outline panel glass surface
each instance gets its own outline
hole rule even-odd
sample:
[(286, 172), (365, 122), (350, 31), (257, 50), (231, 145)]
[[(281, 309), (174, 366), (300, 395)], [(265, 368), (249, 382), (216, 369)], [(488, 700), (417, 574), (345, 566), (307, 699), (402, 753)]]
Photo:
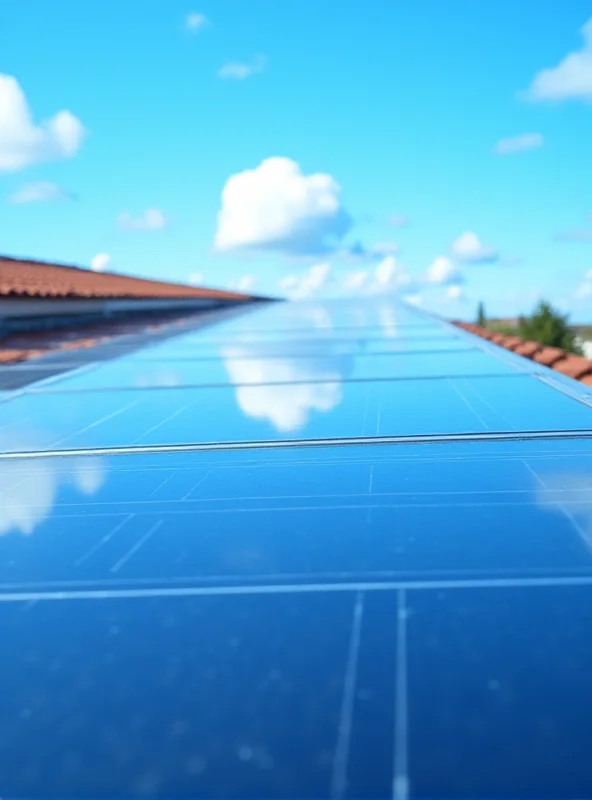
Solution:
[(256, 348), (236, 352), (228, 349), (223, 360), (205, 360), (194, 362), (183, 360), (170, 360), (164, 367), (160, 364), (152, 365), (126, 358), (121, 358), (74, 375), (61, 377), (39, 386), (38, 391), (79, 391), (101, 389), (136, 388), (155, 388), (163, 386), (243, 385), (306, 382), (313, 380), (326, 381), (338, 376), (341, 381), (368, 380), (394, 380), (437, 377), (449, 378), (490, 375), (510, 375), (518, 372), (518, 368), (479, 350), (430, 353), (416, 352), (411, 359), (407, 354), (361, 354), (333, 352), (329, 349), (314, 356), (292, 359), (281, 357), (259, 359)]
[(592, 575), (592, 444), (542, 441), (517, 446), (499, 442), (496, 453), (463, 445), (372, 446), (179, 453), (172, 455), (92, 456), (0, 462), (3, 517), (0, 529), (0, 571), (4, 584), (93, 581), (114, 586), (126, 581), (253, 582), (463, 579), (542, 576)]
[[(590, 706), (592, 563), (592, 407), (569, 396), (582, 388), (567, 379), (545, 384), (549, 372), (391, 298), (259, 305), (243, 312), (186, 321), (175, 336), (132, 352), (113, 346), (114, 359), (0, 397), (0, 636), (3, 643), (0, 697), (0, 796), (49, 800), (231, 797), (351, 800), (560, 799), (590, 795)], [(413, 437), (450, 436), (461, 441), (413, 442)], [(197, 444), (207, 449), (177, 453), (168, 446)], [(397, 437), (396, 443), (378, 445), (372, 437)]]

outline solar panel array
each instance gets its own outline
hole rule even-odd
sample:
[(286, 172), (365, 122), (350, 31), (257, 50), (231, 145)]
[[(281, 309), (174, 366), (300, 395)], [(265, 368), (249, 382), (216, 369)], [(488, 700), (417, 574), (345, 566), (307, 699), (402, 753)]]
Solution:
[(12, 798), (442, 798), (559, 798), (592, 796), (592, 448), (592, 397), (584, 387), (389, 297), (359, 301), (267, 304), (201, 328), (184, 326), (174, 338), (42, 380), (0, 397), (0, 633), (2, 644), (0, 701), (0, 796)]

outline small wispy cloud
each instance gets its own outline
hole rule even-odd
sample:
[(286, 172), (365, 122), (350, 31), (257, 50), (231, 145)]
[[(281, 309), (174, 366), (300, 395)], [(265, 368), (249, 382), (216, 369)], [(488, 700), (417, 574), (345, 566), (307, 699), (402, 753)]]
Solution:
[(527, 133), (520, 135), (502, 139), (495, 144), (494, 148), (494, 152), (499, 155), (507, 155), (534, 149), (541, 147), (544, 141), (543, 136), (539, 133)]
[(192, 33), (196, 33), (211, 25), (205, 14), (198, 12), (191, 12), (186, 16), (185, 25), (186, 30)]
[(592, 242), (592, 226), (588, 228), (577, 228), (561, 231), (555, 234), (555, 240), (562, 242)]
[(133, 215), (126, 211), (122, 212), (117, 219), (118, 226), (123, 229), (130, 230), (142, 230), (146, 231), (163, 230), (169, 223), (167, 216), (159, 209), (150, 208), (138, 215)]
[(198, 272), (194, 272), (189, 275), (188, 280), (189, 284), (199, 286), (203, 284), (203, 274)]
[(238, 80), (244, 80), (254, 75), (263, 72), (268, 62), (267, 56), (261, 55), (257, 55), (252, 62), (230, 62), (222, 66), (218, 72), (218, 76), (223, 79)]
[(410, 224), (409, 218), (405, 215), (400, 213), (396, 213), (391, 215), (387, 219), (387, 224), (393, 227), (405, 227)]
[(45, 181), (31, 183), (25, 184), (9, 196), (9, 202), (12, 204), (23, 204), (45, 202), (52, 202), (72, 200), (73, 196), (54, 183)]

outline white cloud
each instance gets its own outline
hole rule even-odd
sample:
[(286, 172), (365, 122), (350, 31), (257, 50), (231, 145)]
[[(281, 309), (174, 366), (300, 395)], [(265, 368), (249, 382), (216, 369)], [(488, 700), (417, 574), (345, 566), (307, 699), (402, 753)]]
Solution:
[(100, 253), (93, 257), (90, 263), (91, 270), (98, 272), (102, 272), (108, 270), (111, 264), (111, 256), (106, 253)]
[(25, 184), (10, 195), (9, 200), (10, 204), (24, 204), (40, 202), (51, 202), (71, 199), (69, 195), (57, 185), (48, 181), (42, 181), (38, 182)]
[(365, 294), (403, 293), (411, 293), (414, 289), (414, 283), (412, 277), (400, 265), (394, 256), (387, 256), (378, 264), (374, 270), (359, 270), (346, 273), (342, 280), (343, 290), (349, 293), (363, 292)]
[(247, 293), (251, 292), (254, 288), (257, 282), (256, 276), (251, 275), (243, 275), (237, 279), (230, 282), (228, 287), (234, 291)]
[[(32, 535), (37, 527), (50, 515), (56, 500), (61, 484), (73, 486), (84, 495), (91, 496), (100, 490), (106, 479), (104, 460), (97, 458), (75, 458), (70, 465), (70, 473), (64, 473), (57, 469), (55, 460), (46, 459), (33, 461), (27, 474), (17, 473), (9, 461), (0, 465), (0, 494), (2, 498), (2, 513), (0, 517), (0, 536), (17, 533), (26, 536)], [(33, 441), (37, 438), (29, 433), (26, 440)], [(23, 438), (17, 438), (18, 443), (22, 446)]]
[(582, 300), (588, 300), (592, 298), (592, 268), (584, 274), (583, 279), (581, 283), (577, 288), (574, 294), (575, 299)]
[(206, 15), (202, 13), (196, 12), (191, 12), (187, 15), (185, 24), (187, 30), (193, 33), (195, 33), (204, 28), (209, 24)]
[(49, 119), (38, 124), (34, 121), (25, 96), (18, 82), (14, 77), (0, 74), (0, 172), (9, 172), (19, 170), (39, 162), (73, 157), (80, 147), (85, 133), (82, 124), (70, 111), (62, 110)]
[(330, 274), (331, 268), (328, 263), (321, 263), (313, 266), (300, 275), (292, 275), (286, 276), (278, 281), (278, 286), (290, 299), (297, 300), (309, 297), (319, 291), (325, 284)]
[(458, 260), (474, 263), (496, 261), (498, 258), (498, 253), (493, 247), (483, 244), (475, 233), (471, 232), (464, 232), (452, 243), (452, 253)]
[(409, 304), (419, 306), (423, 304), (424, 300), (423, 296), (418, 293), (412, 293), (414, 294), (405, 295), (403, 299)]
[(342, 281), (344, 289), (348, 292), (356, 292), (364, 288), (369, 279), (369, 272), (366, 270), (357, 270), (345, 274)]
[(535, 76), (527, 92), (527, 98), (536, 101), (556, 101), (573, 99), (592, 100), (592, 18), (586, 22), (581, 31), (584, 41), (581, 49), (569, 53), (554, 67), (544, 69)]
[(446, 285), (462, 283), (463, 277), (457, 266), (448, 258), (441, 256), (437, 256), (427, 271), (427, 278), (430, 283)]
[(218, 216), (214, 246), (218, 251), (240, 250), (269, 250), (291, 255), (317, 255), (333, 251), (351, 226), (351, 219), (341, 205), (339, 184), (328, 174), (318, 173), (304, 175), (299, 165), (291, 159), (275, 156), (264, 161), (256, 168), (238, 173), (229, 178), (222, 192), (222, 204)]
[(543, 143), (543, 136), (539, 133), (528, 133), (520, 135), (502, 139), (495, 144), (494, 152), (499, 155), (507, 155), (541, 147)]
[(403, 214), (397, 213), (389, 216), (387, 220), (387, 224), (394, 227), (406, 227), (409, 223), (409, 218)]
[(447, 287), (445, 295), (448, 300), (455, 301), (460, 301), (465, 299), (465, 293), (462, 287), (458, 284), (454, 284)]
[(237, 402), (244, 413), (253, 418), (269, 421), (278, 431), (285, 433), (292, 432), (304, 427), (313, 411), (324, 413), (338, 405), (342, 398), (341, 382), (352, 361), (353, 355), (333, 354), (329, 351), (313, 358), (259, 358), (258, 345), (227, 348), (223, 353), (226, 369), (235, 388)]
[(378, 242), (372, 245), (370, 249), (371, 254), (379, 256), (384, 256), (393, 255), (397, 253), (399, 249), (399, 244), (395, 241), (386, 241), (382, 242)]
[(167, 227), (169, 221), (165, 214), (159, 209), (151, 208), (135, 216), (126, 211), (122, 212), (118, 217), (118, 223), (119, 227), (129, 230), (161, 230)]
[(222, 66), (218, 72), (218, 76), (223, 79), (244, 80), (256, 74), (262, 73), (267, 64), (267, 57), (263, 55), (257, 55), (251, 63), (237, 62), (230, 62)]
[(201, 285), (203, 282), (203, 274), (198, 272), (195, 272), (190, 274), (188, 280), (189, 283), (193, 285)]

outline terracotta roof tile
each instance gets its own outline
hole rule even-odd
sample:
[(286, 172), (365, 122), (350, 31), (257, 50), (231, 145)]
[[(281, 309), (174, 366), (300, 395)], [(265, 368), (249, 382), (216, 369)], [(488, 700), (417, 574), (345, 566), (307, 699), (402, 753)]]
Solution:
[(503, 344), (504, 347), (510, 350), (515, 351), (519, 346), (523, 344), (521, 337), (515, 336), (510, 335), (505, 337)]
[(592, 386), (592, 360), (568, 352), (559, 348), (545, 346), (533, 341), (524, 340), (517, 336), (505, 336), (499, 333), (486, 330), (470, 323), (454, 323), (459, 326), (481, 337), (489, 340), (524, 357), (530, 358), (542, 365), (552, 368), (562, 374), (580, 381), (587, 385)]
[(567, 353), (563, 350), (559, 348), (543, 346), (538, 352), (533, 355), (533, 360), (542, 365), (550, 367), (554, 366), (558, 362), (566, 357)]
[(576, 379), (579, 379), (584, 376), (592, 373), (592, 361), (582, 356), (569, 354), (555, 365), (555, 370), (563, 374)]
[(202, 298), (213, 298), (235, 300), (249, 300), (248, 295), (166, 282), (150, 280), (109, 273), (101, 273), (77, 267), (0, 257), (0, 296), (10, 297), (97, 298), (171, 298), (179, 299)]
[(542, 346), (538, 343), (533, 341), (527, 340), (522, 340), (521, 344), (515, 348), (514, 347), (514, 352), (519, 355), (529, 358), (531, 358), (540, 350)]

